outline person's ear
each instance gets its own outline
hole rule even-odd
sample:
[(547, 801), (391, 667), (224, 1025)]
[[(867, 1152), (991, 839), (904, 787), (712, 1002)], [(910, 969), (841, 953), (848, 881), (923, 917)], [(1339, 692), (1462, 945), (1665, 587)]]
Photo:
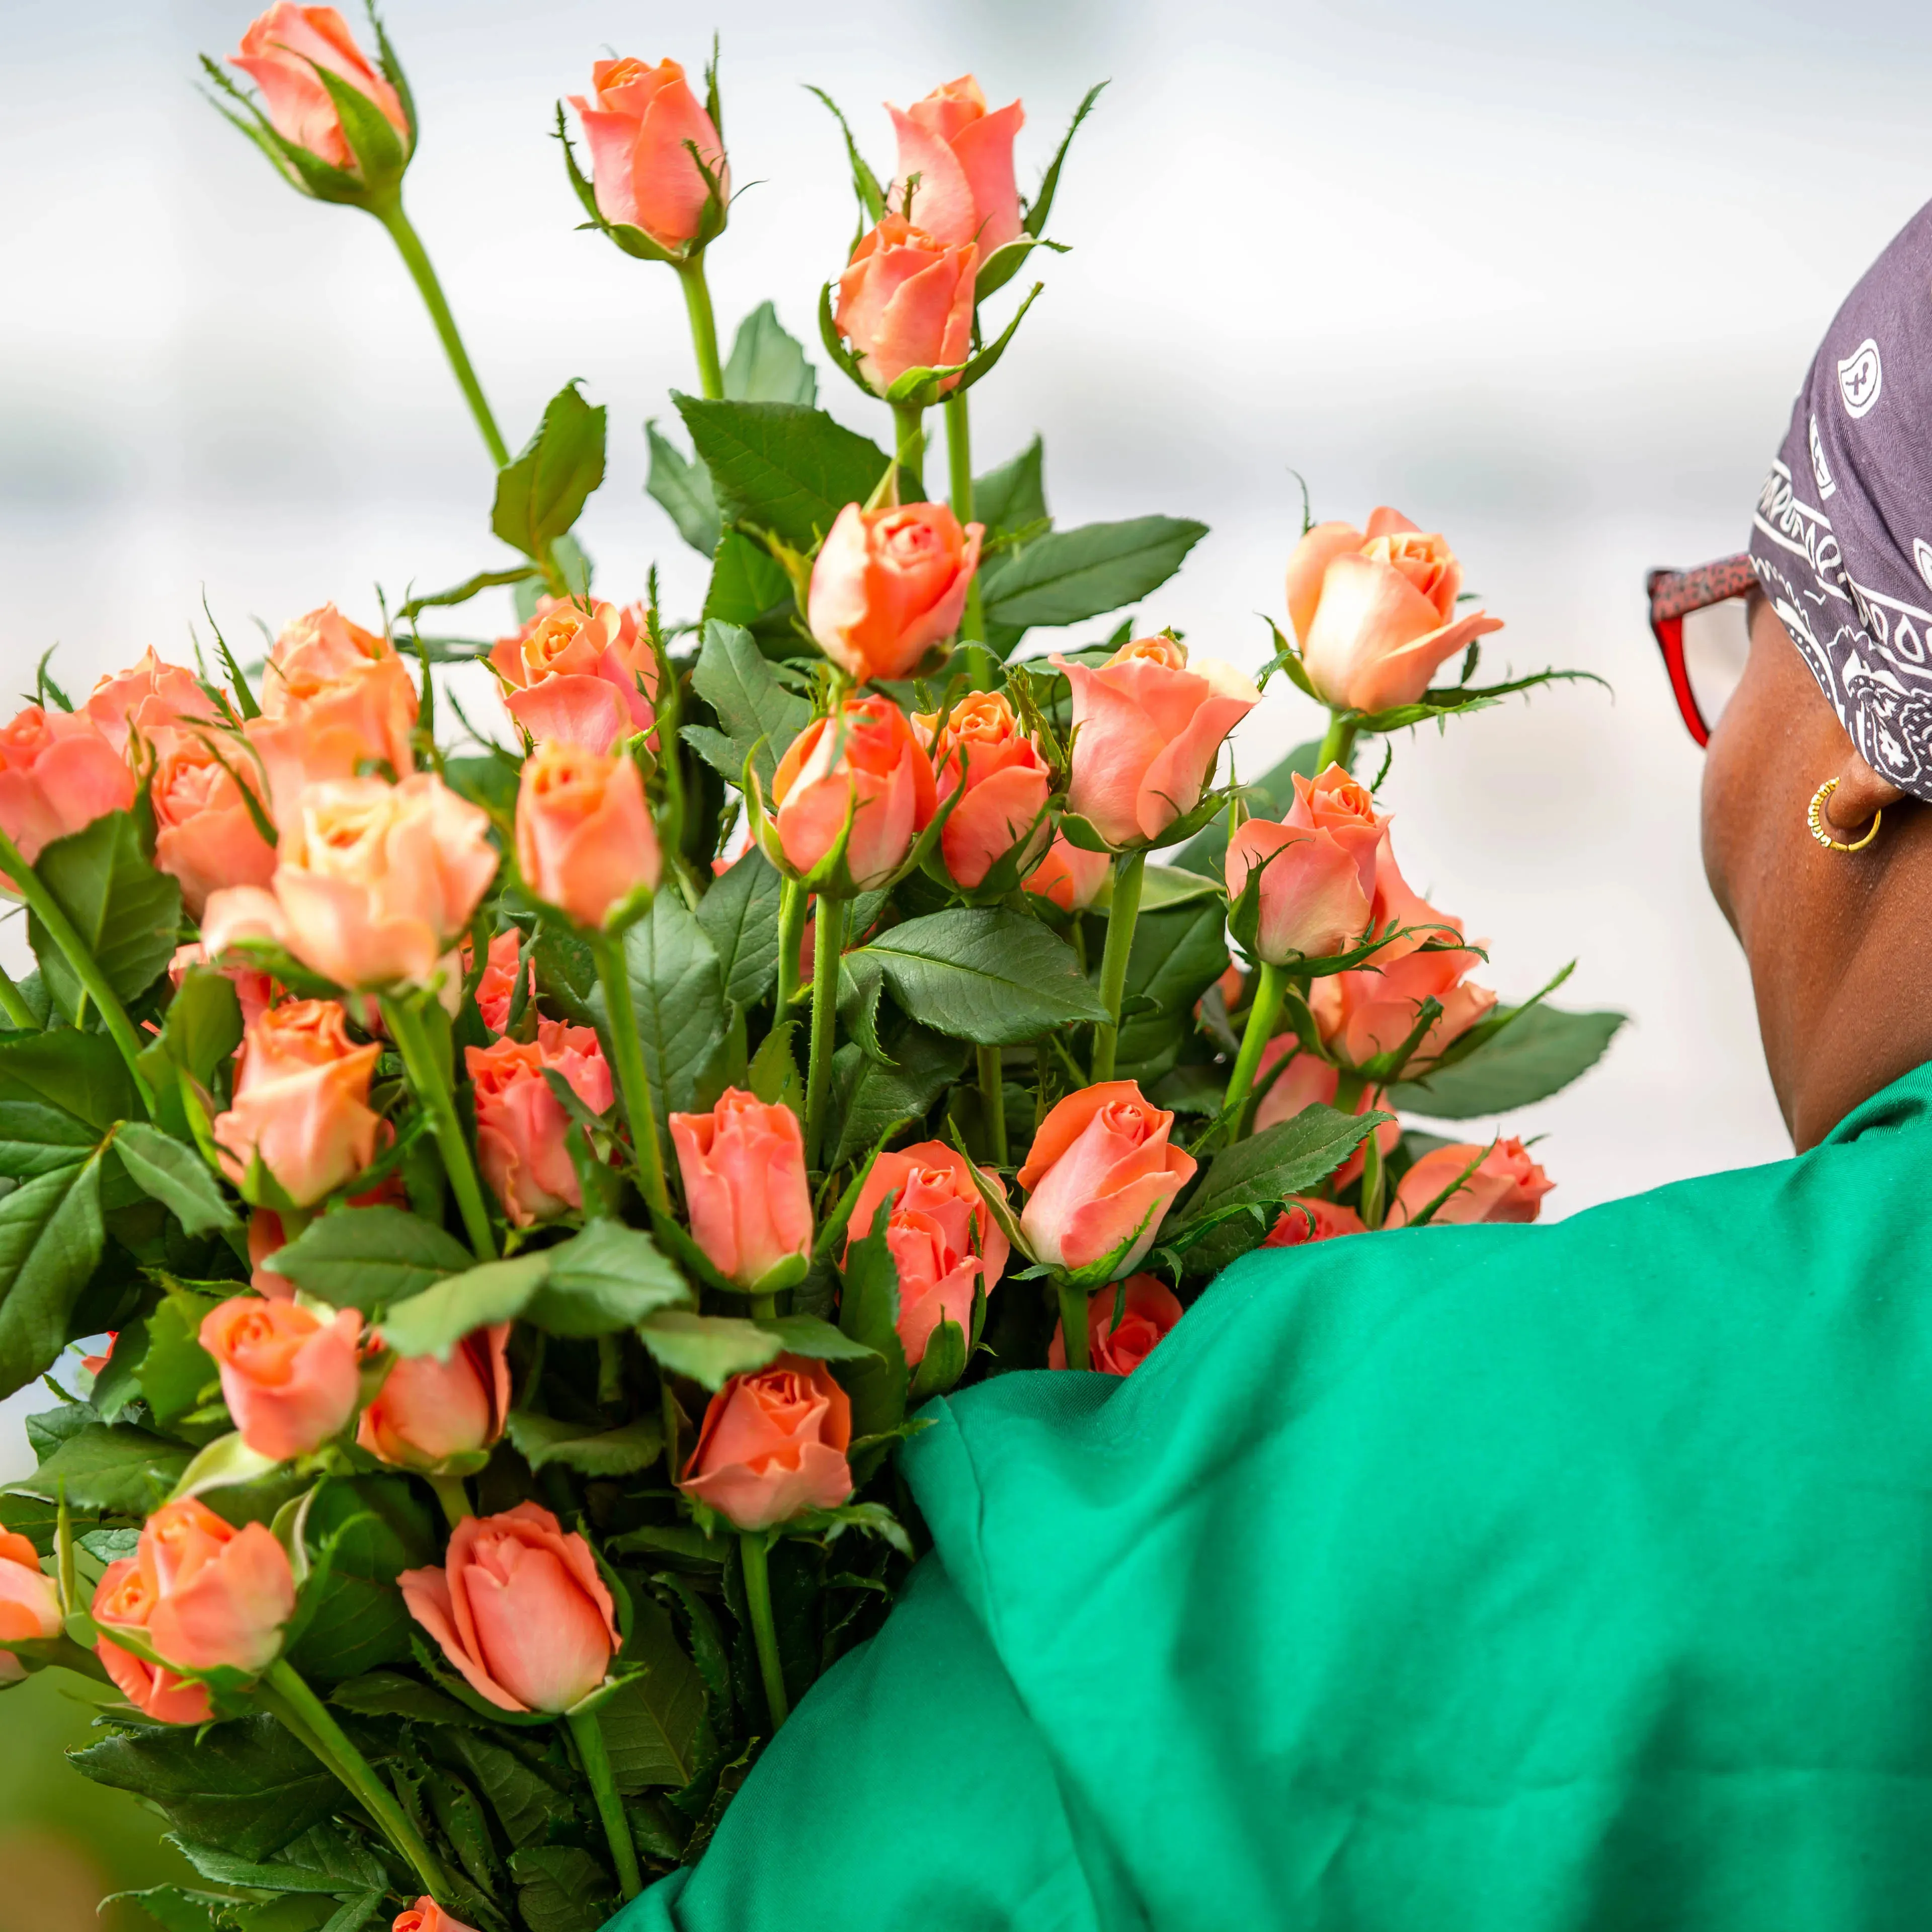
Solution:
[(1836, 787), (1823, 802), (1821, 815), (1826, 828), (1841, 838), (1851, 839), (1869, 825), (1876, 813), (1897, 804), (1906, 794), (1880, 775), (1855, 748), (1849, 746), (1835, 773)]

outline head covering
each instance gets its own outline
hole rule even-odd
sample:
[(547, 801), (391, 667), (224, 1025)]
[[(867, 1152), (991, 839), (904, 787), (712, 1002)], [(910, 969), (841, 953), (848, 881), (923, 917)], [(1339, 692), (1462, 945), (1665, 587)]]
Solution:
[(1832, 321), (1796, 400), (1788, 434), (1761, 490), (1749, 548), (1758, 580), (1863, 758), (1879, 772), (1909, 794), (1932, 802), (1932, 204), (1914, 215), (1861, 280)]

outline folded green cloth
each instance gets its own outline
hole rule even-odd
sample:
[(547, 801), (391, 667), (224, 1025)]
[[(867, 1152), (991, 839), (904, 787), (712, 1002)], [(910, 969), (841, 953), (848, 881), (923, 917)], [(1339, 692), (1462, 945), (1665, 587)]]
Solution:
[(939, 1928), (1309, 1928), (1336, 1932), (1924, 1932), (1932, 1915), (1932, 1071), (1922, 1067), (1862, 1108), (1802, 1158), (1678, 1185), (1546, 1226), (1421, 1229), (1254, 1255), (1228, 1272), (1130, 1381), (1048, 1372), (1006, 1375), (936, 1406), (905, 1466), (936, 1543), (882, 1633), (815, 1686), (746, 1784), (701, 1864), (657, 1886), (614, 1922), (625, 1932), (939, 1932)]

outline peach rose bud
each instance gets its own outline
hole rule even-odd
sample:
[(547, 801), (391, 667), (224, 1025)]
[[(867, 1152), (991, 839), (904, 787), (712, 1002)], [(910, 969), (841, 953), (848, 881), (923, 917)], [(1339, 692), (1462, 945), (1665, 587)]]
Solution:
[[(1019, 100), (989, 113), (980, 84), (970, 74), (939, 87), (906, 110), (888, 105), (898, 144), (896, 174), (887, 196), (938, 241), (951, 245), (976, 242), (983, 256), (1019, 237), (1022, 229), (1012, 148), (1025, 118)], [(907, 184), (916, 174), (912, 210), (906, 209)]]
[(392, 1932), (474, 1932), (472, 1928), (443, 1911), (427, 1894), (419, 1898), (413, 1906), (398, 1914), (392, 1922)]
[(248, 1294), (231, 1298), (208, 1312), (200, 1328), (197, 1339), (217, 1364), (225, 1401), (248, 1447), (280, 1461), (310, 1454), (342, 1430), (355, 1412), (359, 1391), (358, 1347), (362, 1317), (355, 1309), (343, 1309), (326, 1318), (293, 1300), (268, 1300)]
[[(866, 382), (883, 396), (902, 374), (914, 368), (957, 368), (970, 356), (975, 278), (982, 251), (974, 242), (946, 244), (900, 215), (888, 214), (860, 239), (838, 284), (836, 327), (858, 358)], [(942, 392), (957, 386), (956, 374), (941, 380)]]
[(248, 74), (261, 91), (263, 107), (272, 127), (284, 140), (338, 169), (352, 169), (356, 161), (333, 100), (316, 71), (324, 70), (369, 99), (395, 129), (406, 148), (412, 143), (412, 130), (397, 92), (364, 55), (340, 14), (332, 7), (296, 5), (289, 0), (278, 0), (248, 27), (231, 63)]
[(1191, 664), (1186, 646), (1175, 639), (1160, 636), (1130, 641), (1098, 670), (1054, 656), (1048, 661), (1070, 680), (1075, 732), (1068, 804), (1116, 847), (1149, 844), (1198, 803), (1212, 778), (1222, 744), (1236, 724), (1260, 700), (1253, 682), (1230, 664), (1208, 658)]
[(241, 746), (218, 758), (208, 742), (187, 733), (169, 733), (149, 789), (156, 825), (155, 865), (180, 883), (185, 909), (198, 921), (211, 892), (220, 886), (267, 886), (276, 866), (276, 850), (260, 831), (232, 772), (248, 782), (252, 762)]
[(134, 772), (94, 720), (86, 713), (51, 712), (33, 704), (20, 711), (0, 732), (0, 826), (31, 866), (48, 843), (83, 829), (98, 818), (131, 808), (137, 790)]
[(518, 867), (530, 892), (584, 927), (601, 928), (610, 910), (626, 904), (641, 889), (655, 890), (662, 874), (662, 856), (638, 766), (623, 752), (606, 754), (559, 741), (540, 744), (524, 763), (516, 807), (515, 841)]
[(692, 1234), (708, 1259), (728, 1281), (748, 1292), (782, 1264), (809, 1254), (814, 1226), (801, 1130), (796, 1114), (783, 1104), (764, 1102), (748, 1092), (728, 1088), (709, 1113), (671, 1113), (668, 1121), (681, 1174)]
[(1503, 627), (1481, 610), (1456, 616), (1462, 578), (1460, 565), (1441, 536), (1425, 534), (1395, 511), (1383, 506), (1372, 513), (1366, 532), (1340, 521), (1321, 524), (1306, 532), (1291, 556), (1286, 574), (1287, 608), (1310, 681), (1322, 700), (1336, 708), (1372, 712), (1416, 702), (1438, 668), (1478, 638)]
[[(1089, 1364), (1095, 1372), (1121, 1377), (1130, 1375), (1180, 1319), (1184, 1310), (1171, 1289), (1154, 1276), (1142, 1274), (1132, 1276), (1124, 1283), (1124, 1306), (1118, 1306), (1117, 1291), (1106, 1288), (1089, 1298), (1087, 1312)], [(1057, 1324), (1048, 1350), (1048, 1368), (1062, 1370), (1066, 1367), (1064, 1324)]]
[(158, 734), (188, 720), (219, 722), (219, 712), (189, 670), (160, 660), (151, 646), (136, 666), (117, 674), (101, 677), (83, 708), (118, 751), (124, 754), (134, 736), (152, 742)]
[(496, 642), (488, 659), (503, 682), (506, 709), (532, 741), (558, 740), (600, 754), (611, 752), (626, 737), (652, 730), (658, 668), (639, 606), (621, 610), (610, 603), (543, 598), (524, 629)]
[(776, 767), (772, 790), (775, 830), (782, 859), (796, 874), (807, 874), (836, 853), (850, 821), (844, 867), (856, 892), (883, 885), (904, 862), (917, 836), (930, 823), (936, 807), (936, 787), (930, 761), (904, 714), (884, 696), (848, 698), (835, 716), (815, 719), (788, 748)]
[(627, 57), (593, 63), (594, 105), (582, 96), (569, 98), (580, 118), (591, 155), (594, 192), (598, 212), (610, 224), (638, 228), (662, 249), (676, 254), (700, 237), (711, 189), (697, 164), (700, 158), (716, 180), (719, 202), (729, 206), (730, 173), (721, 137), (712, 118), (693, 93), (680, 63), (668, 58), (653, 66)]
[[(515, 992), (516, 965), (525, 934), (514, 928), (491, 937), (482, 974), (479, 976), (475, 996), (478, 1012), (486, 1027), (494, 1034), (502, 1034), (507, 1026)], [(535, 994), (535, 968), (533, 962), (526, 970), (527, 998)], [(461, 951), (466, 975), (473, 963), (469, 943), (466, 939)]]
[(962, 530), (947, 506), (927, 502), (865, 509), (855, 502), (840, 510), (814, 565), (808, 598), (808, 626), (824, 654), (858, 682), (908, 676), (931, 649), (946, 641), (957, 630), (978, 562), (984, 526), (972, 523)]
[(362, 1411), (356, 1438), (359, 1447), (392, 1466), (427, 1474), (440, 1473), (452, 1458), (473, 1456), (492, 1447), (502, 1434), (512, 1394), (506, 1349), (511, 1324), (506, 1322), (473, 1331), (456, 1346), (446, 1364), (430, 1355), (398, 1358), (393, 1362), (376, 1396)]
[(61, 1635), (64, 1624), (55, 1580), (43, 1573), (34, 1544), (24, 1535), (0, 1527), (0, 1684), (26, 1673), (6, 1645), (25, 1641), (48, 1641)]
[(1116, 1276), (1130, 1271), (1148, 1250), (1173, 1198), (1196, 1171), (1195, 1159), (1168, 1141), (1174, 1115), (1149, 1104), (1132, 1080), (1094, 1085), (1060, 1100), (1043, 1120), (1016, 1179), (1030, 1196), (1019, 1224), (1036, 1259), (1052, 1267), (1076, 1272), (1111, 1258)]
[(1311, 1196), (1291, 1196), (1262, 1246), (1271, 1248), (1306, 1244), (1365, 1232), (1365, 1226), (1355, 1210), (1340, 1204)]
[(211, 1127), (226, 1177), (238, 1188), (244, 1187), (256, 1156), (296, 1207), (312, 1206), (368, 1166), (375, 1155), (380, 1118), (367, 1105), (369, 1086), (381, 1049), (373, 1042), (358, 1047), (349, 1040), (344, 1008), (334, 1000), (289, 1001), (264, 1012), (246, 1028), (232, 1107), (214, 1119)]
[(788, 1521), (808, 1510), (836, 1508), (849, 1498), (854, 1486), (846, 1454), (852, 1437), (850, 1400), (824, 1362), (783, 1354), (763, 1370), (732, 1378), (712, 1399), (679, 1485), (686, 1496), (716, 1510), (741, 1530), (758, 1532)]
[(1528, 1222), (1538, 1218), (1541, 1198), (1555, 1185), (1518, 1139), (1500, 1138), (1486, 1150), (1476, 1144), (1452, 1144), (1432, 1150), (1419, 1158), (1402, 1177), (1384, 1223), (1390, 1228), (1404, 1226), (1478, 1162), (1431, 1218), (1430, 1225)]
[[(138, 1657), (104, 1636), (97, 1640), (94, 1652), (122, 1695), (152, 1721), (195, 1726), (207, 1722), (213, 1714), (207, 1691), (202, 1684)], [(145, 1631), (156, 1598), (136, 1557), (129, 1556), (110, 1562), (95, 1587), (90, 1611), (98, 1627)]]
[(1111, 872), (1111, 860), (1107, 854), (1089, 852), (1072, 845), (1057, 830), (1040, 864), (1022, 880), (1024, 890), (1046, 898), (1067, 914), (1088, 910), (1096, 902), (1106, 885)]
[(1045, 759), (1004, 694), (979, 692), (962, 699), (942, 723), (936, 716), (916, 716), (913, 722), (922, 736), (932, 741), (939, 800), (964, 790), (940, 832), (940, 850), (949, 874), (968, 890), (979, 886), (998, 861), (1013, 852), (1022, 867), (1033, 854), (1044, 853), (1050, 836), (1042, 817), (1053, 782)]
[(513, 1225), (524, 1226), (582, 1207), (581, 1184), (566, 1144), (569, 1118), (543, 1076), (545, 1068), (560, 1072), (584, 1106), (602, 1114), (614, 1104), (613, 1078), (594, 1029), (539, 1018), (537, 1040), (528, 1042), (502, 1038), (487, 1048), (466, 1047), (465, 1064), (473, 1090), (478, 1165)]
[(1241, 824), (1228, 842), (1225, 865), (1230, 902), (1240, 902), (1252, 876), (1258, 879), (1258, 918), (1252, 944), (1254, 957), (1272, 966), (1340, 954), (1361, 938), (1369, 922), (1372, 901), (1363, 888), (1358, 862), (1334, 836), (1252, 818)]
[(564, 1531), (552, 1513), (527, 1501), (497, 1516), (466, 1518), (452, 1533), (444, 1565), (404, 1571), (398, 1580), (406, 1606), (477, 1694), (506, 1711), (561, 1713), (602, 1684), (620, 1640), (612, 1598), (583, 1536)]

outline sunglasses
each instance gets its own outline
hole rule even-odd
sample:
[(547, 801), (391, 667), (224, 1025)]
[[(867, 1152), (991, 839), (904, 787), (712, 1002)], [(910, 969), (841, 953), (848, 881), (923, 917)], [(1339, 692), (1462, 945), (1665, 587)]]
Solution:
[(1749, 555), (1738, 554), (1688, 571), (1653, 570), (1646, 578), (1651, 622), (1684, 722), (1699, 747), (1707, 746), (1712, 730), (1742, 678), (1749, 647), (1744, 598), (1759, 585)]

